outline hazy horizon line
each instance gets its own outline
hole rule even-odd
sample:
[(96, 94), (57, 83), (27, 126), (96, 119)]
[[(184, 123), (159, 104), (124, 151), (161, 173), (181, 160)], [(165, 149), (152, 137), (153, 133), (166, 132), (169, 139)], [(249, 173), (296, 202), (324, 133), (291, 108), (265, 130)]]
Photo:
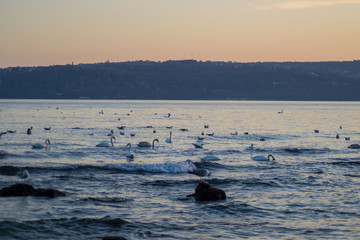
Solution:
[(360, 61), (360, 59), (344, 60), (331, 60), (309, 61), (289, 61), (291, 60), (283, 61), (246, 61), (214, 60), (200, 60), (194, 59), (188, 58), (190, 59), (177, 59), (161, 60), (163, 61), (157, 60), (151, 60), (147, 59), (137, 60), (113, 61), (108, 60), (99, 62), (80, 62), (76, 63), (72, 62), (63, 64), (59, 64), (39, 65), (22, 65), (14, 66), (0, 67), (0, 69), (13, 68), (19, 68), (42, 67), (63, 66), (67, 66), (72, 65), (76, 66), (80, 65), (93, 64), (116, 63), (143, 62), (156, 62), (160, 63), (171, 62), (192, 61), (201, 62), (213, 62), (234, 63), (250, 63), (248, 64), (255, 63), (311, 63), (332, 62), (355, 62)]

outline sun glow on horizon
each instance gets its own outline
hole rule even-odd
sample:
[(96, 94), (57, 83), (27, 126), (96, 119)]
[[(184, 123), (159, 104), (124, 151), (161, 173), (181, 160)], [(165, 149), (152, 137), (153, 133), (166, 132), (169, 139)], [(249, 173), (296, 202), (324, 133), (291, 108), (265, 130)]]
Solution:
[(29, 1), (23, 0), (15, 1), (5, 0), (0, 3), (0, 30), (2, 34), (0, 45), (0, 68), (12, 66), (44, 66), (58, 64), (103, 62), (108, 60), (112, 62), (143, 60), (159, 61), (189, 59), (201, 60), (246, 62), (269, 61), (349, 61), (360, 58), (360, 50), (358, 44), (360, 40), (360, 0), (287, 0), (254, 0), (251, 5), (246, 1), (225, 0), (174, 1), (162, 0), (139, 0), (49, 1), (45, 0)]

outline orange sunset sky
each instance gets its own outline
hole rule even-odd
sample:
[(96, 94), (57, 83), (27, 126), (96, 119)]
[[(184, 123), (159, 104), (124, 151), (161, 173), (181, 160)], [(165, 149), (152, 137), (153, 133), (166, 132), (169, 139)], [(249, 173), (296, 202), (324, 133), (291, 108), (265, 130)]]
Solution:
[(360, 0), (70, 0), (0, 0), (0, 68), (15, 66), (44, 66), (57, 64), (102, 62), (108, 60), (112, 62), (143, 60), (159, 61), (189, 59), (219, 61), (254, 62), (281, 61), (349, 61), (360, 59)]

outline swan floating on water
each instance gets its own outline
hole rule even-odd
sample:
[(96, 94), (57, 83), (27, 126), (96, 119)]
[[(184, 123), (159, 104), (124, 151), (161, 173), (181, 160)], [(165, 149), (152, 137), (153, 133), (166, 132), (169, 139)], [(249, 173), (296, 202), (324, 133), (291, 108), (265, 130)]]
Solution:
[(165, 142), (168, 143), (172, 143), (172, 137), (171, 139), (172, 133), (170, 130), (170, 137), (165, 139)]
[(154, 150), (155, 144), (155, 142), (159, 143), (158, 139), (154, 139), (152, 142), (152, 144), (148, 143), (150, 142), (144, 141), (140, 142), (137, 144), (139, 148), (140, 147), (152, 147)]
[(128, 151), (125, 155), (128, 159), (129, 158), (133, 159), (135, 156), (135, 155), (131, 150), (131, 145), (129, 142), (126, 146), (126, 147)]
[(37, 149), (48, 148), (50, 144), (50, 140), (48, 139), (46, 139), (44, 144), (40, 143), (36, 143), (32, 145), (33, 150), (34, 149)]
[(106, 141), (103, 141), (96, 145), (96, 147), (112, 147), (114, 146), (113, 141), (114, 140), (116, 140), (115, 136), (113, 136), (110, 138), (110, 142)]
[(270, 157), (272, 160), (277, 160), (272, 156), (274, 155), (269, 154), (267, 157), (262, 155), (260, 155), (252, 157), (253, 160), (258, 161), (270, 161)]

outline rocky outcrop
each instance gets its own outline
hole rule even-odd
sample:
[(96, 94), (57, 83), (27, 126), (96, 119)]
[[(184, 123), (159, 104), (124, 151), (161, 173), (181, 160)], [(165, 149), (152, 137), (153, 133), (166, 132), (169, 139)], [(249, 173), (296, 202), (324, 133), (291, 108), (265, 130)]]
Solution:
[(195, 189), (195, 193), (187, 196), (194, 196), (197, 201), (209, 201), (222, 200), (226, 200), (226, 195), (224, 191), (223, 190), (211, 187), (208, 183), (204, 182), (200, 182), (196, 188)]
[(38, 196), (51, 197), (66, 196), (66, 194), (57, 190), (51, 189), (43, 189), (39, 188), (37, 189), (32, 186), (27, 184), (19, 183), (20, 184), (15, 184), (9, 187), (5, 187), (0, 190), (0, 197), (22, 196)]

